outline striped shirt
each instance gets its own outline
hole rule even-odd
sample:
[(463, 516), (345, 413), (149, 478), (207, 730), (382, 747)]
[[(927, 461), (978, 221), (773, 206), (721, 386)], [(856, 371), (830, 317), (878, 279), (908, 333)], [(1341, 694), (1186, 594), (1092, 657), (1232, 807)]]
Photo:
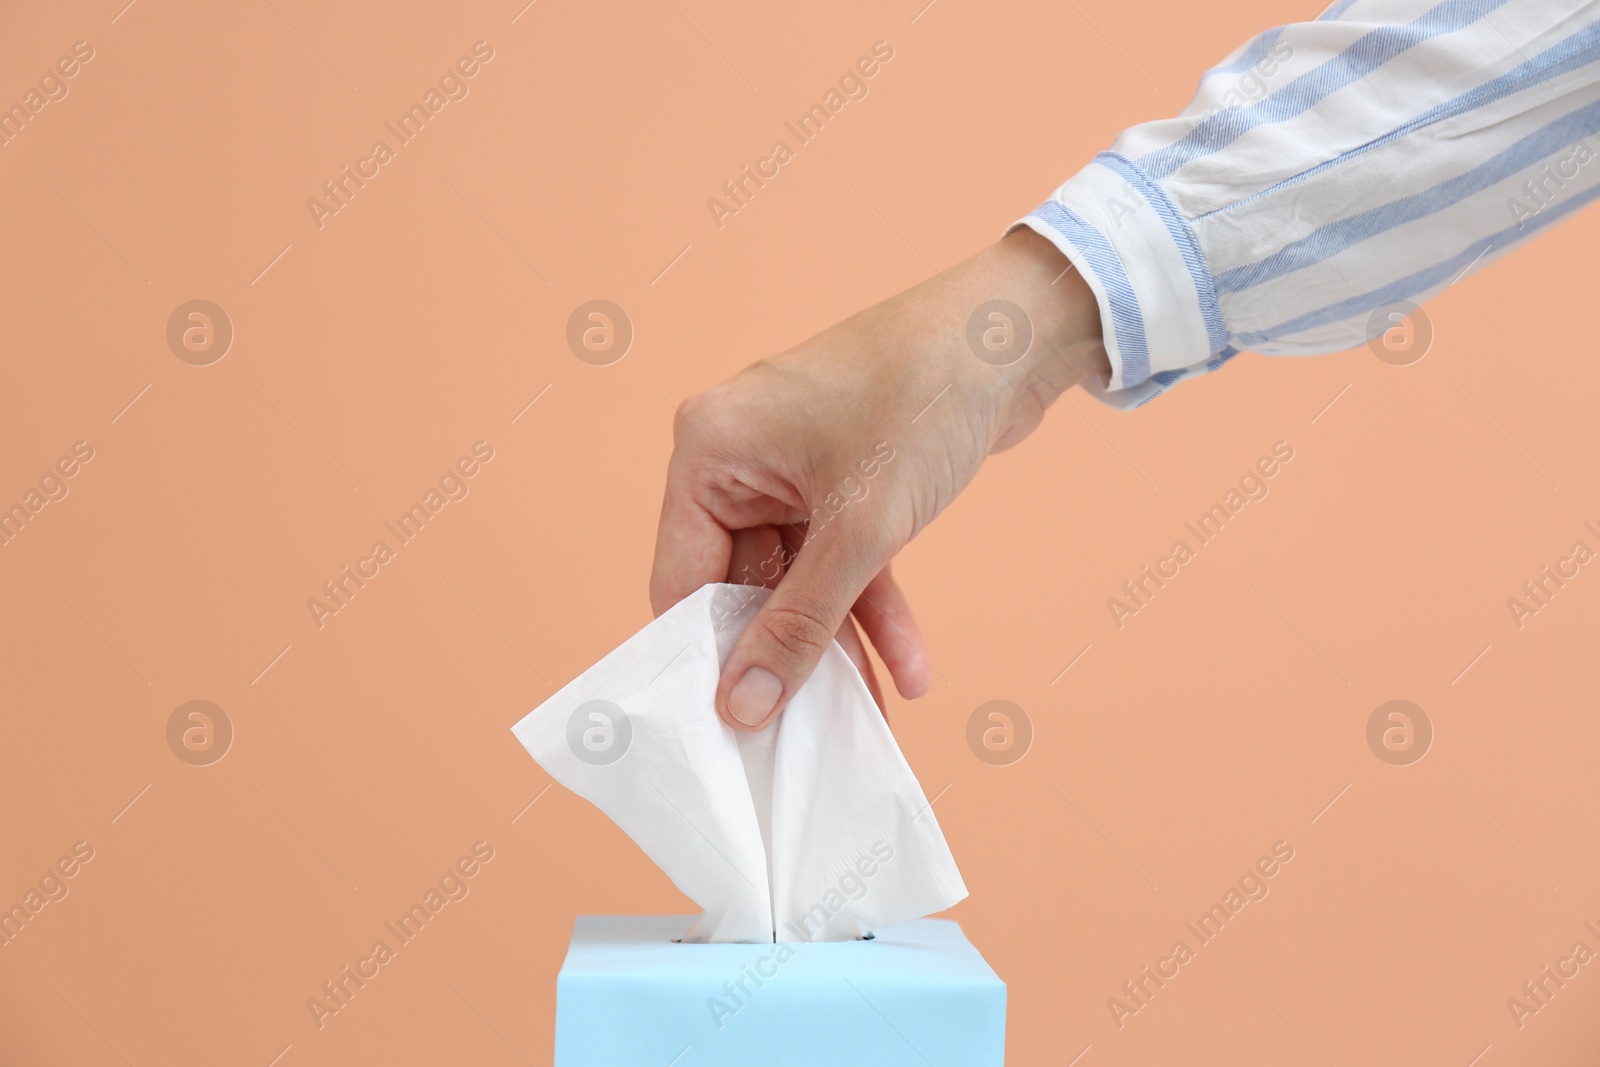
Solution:
[(1180, 117), (1134, 126), (1021, 222), (1051, 239), (1081, 272), (1097, 297), (1112, 371), (1109, 383), (1090, 382), (1091, 391), (1116, 407), (1135, 408), (1186, 378), (1215, 370), (1241, 350), (1303, 356), (1354, 347), (1385, 332), (1403, 312), (1585, 206), (1600, 190), (1600, 0), (1337, 0), (1315, 21), (1269, 29), (1205, 74), (1194, 99)]

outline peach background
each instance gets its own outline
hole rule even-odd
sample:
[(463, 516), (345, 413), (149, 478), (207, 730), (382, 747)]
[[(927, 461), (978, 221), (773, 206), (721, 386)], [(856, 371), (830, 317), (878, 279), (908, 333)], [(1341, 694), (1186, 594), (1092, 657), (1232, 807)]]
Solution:
[[(549, 1063), (556, 975), (574, 914), (683, 912), (691, 906), (605, 817), (547, 780), (507, 730), (520, 716), (649, 619), (645, 589), (674, 401), (920, 278), (988, 241), (1129, 123), (1177, 111), (1203, 69), (1265, 25), (1315, 16), (1316, 3), (934, 3), (768, 7), (714, 0), (470, 2), (402, 13), (374, 4), (102, 0), (12, 7), (0, 38), (0, 99), (12, 101), (79, 38), (97, 54), (0, 157), (1, 291), (0, 500), (10, 506), (78, 439), (97, 455), (0, 556), (5, 694), (0, 901), (12, 903), (79, 839), (94, 858), (0, 955), (0, 1059), (8, 1064)], [(1590, 965), (1519, 1031), (1505, 1001), (1600, 921), (1600, 730), (1594, 708), (1600, 580), (1589, 568), (1519, 631), (1504, 603), (1597, 520), (1593, 263), (1600, 218), (1592, 211), (1464, 282), (1430, 307), (1438, 339), (1421, 363), (1396, 369), (1363, 350), (1302, 362), (1247, 357), (1131, 416), (1074, 395), (906, 552), (900, 570), (934, 649), (935, 692), (892, 710), (900, 742), (930, 795), (973, 892), (952, 914), (1011, 987), (1010, 1063), (1549, 1064), (1591, 1063), (1600, 1043), (1600, 965)], [(1296, 450), (1271, 489), (1120, 632), (1104, 603), (1278, 439)], [(880, 38), (897, 54), (841, 117), (719, 232), (703, 203)], [(496, 850), (470, 890), (319, 1031), (305, 1002), (479, 839)], [(1296, 850), (1270, 889), (1119, 1031), (1105, 1004), (1278, 839)], [(304, 604), (480, 438), (496, 456), (421, 536), (319, 632)], [(304, 204), (479, 39), (496, 57), (341, 213), (316, 229)], [(595, 296), (626, 307), (638, 337), (620, 364), (589, 367), (564, 347), (568, 312)], [(969, 713), (999, 697), (1026, 708), (1038, 737), (1021, 763), (992, 768), (966, 748)], [(168, 314), (194, 297), (224, 306), (237, 336), (220, 363), (190, 367), (165, 347)], [(1366, 747), (1368, 715), (1393, 697), (1418, 702), (1438, 734), (1421, 763), (1390, 767)], [(225, 708), (237, 735), (220, 763), (189, 767), (166, 747), (168, 715), (197, 697)]]

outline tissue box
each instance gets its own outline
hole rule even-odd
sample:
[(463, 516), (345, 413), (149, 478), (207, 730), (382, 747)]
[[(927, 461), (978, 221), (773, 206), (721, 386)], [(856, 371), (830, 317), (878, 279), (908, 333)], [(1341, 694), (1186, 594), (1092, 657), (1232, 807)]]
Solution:
[(568, 953), (558, 978), (555, 1067), (821, 1067), (1002, 1067), (1007, 989), (953, 921), (922, 919), (882, 929), (866, 941), (765, 944), (676, 944), (694, 917), (578, 917)]

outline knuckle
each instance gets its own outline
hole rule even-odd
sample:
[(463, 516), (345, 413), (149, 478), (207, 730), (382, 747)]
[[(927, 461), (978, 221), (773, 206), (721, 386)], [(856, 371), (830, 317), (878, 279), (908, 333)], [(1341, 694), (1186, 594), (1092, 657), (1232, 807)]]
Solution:
[(716, 452), (719, 447), (728, 446), (737, 438), (740, 421), (740, 405), (738, 397), (732, 395), (724, 382), (687, 398), (678, 405), (674, 420), (674, 444), (681, 448), (686, 446), (689, 450)]
[(820, 614), (803, 606), (787, 605), (775, 605), (767, 610), (763, 625), (767, 634), (790, 658), (801, 661), (819, 656), (832, 639), (832, 630), (820, 619)]
[(714, 408), (717, 400), (710, 389), (689, 396), (682, 401), (678, 407), (680, 417), (690, 420), (704, 417), (709, 409)]
[(715, 409), (715, 400), (703, 392), (686, 398), (678, 405), (674, 420), (674, 439), (681, 444), (697, 435), (697, 427), (708, 421), (708, 412)]

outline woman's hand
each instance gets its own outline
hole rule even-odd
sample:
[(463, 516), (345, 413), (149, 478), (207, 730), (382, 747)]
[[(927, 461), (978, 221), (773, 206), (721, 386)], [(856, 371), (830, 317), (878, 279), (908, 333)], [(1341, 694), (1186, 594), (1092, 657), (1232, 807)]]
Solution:
[(705, 583), (723, 581), (776, 587), (727, 660), (716, 696), (717, 713), (734, 729), (753, 730), (766, 726), (807, 679), (831, 639), (839, 638), (882, 706), (882, 694), (850, 616), (860, 623), (904, 697), (922, 696), (930, 682), (924, 641), (889, 567), (894, 556), (962, 491), (990, 453), (1012, 446), (1033, 430), (1057, 395), (1093, 373), (1109, 374), (1095, 299), (1056, 247), (1030, 230), (1020, 229), (957, 266), (685, 401), (678, 413), (651, 582), (652, 607), (659, 614)]

